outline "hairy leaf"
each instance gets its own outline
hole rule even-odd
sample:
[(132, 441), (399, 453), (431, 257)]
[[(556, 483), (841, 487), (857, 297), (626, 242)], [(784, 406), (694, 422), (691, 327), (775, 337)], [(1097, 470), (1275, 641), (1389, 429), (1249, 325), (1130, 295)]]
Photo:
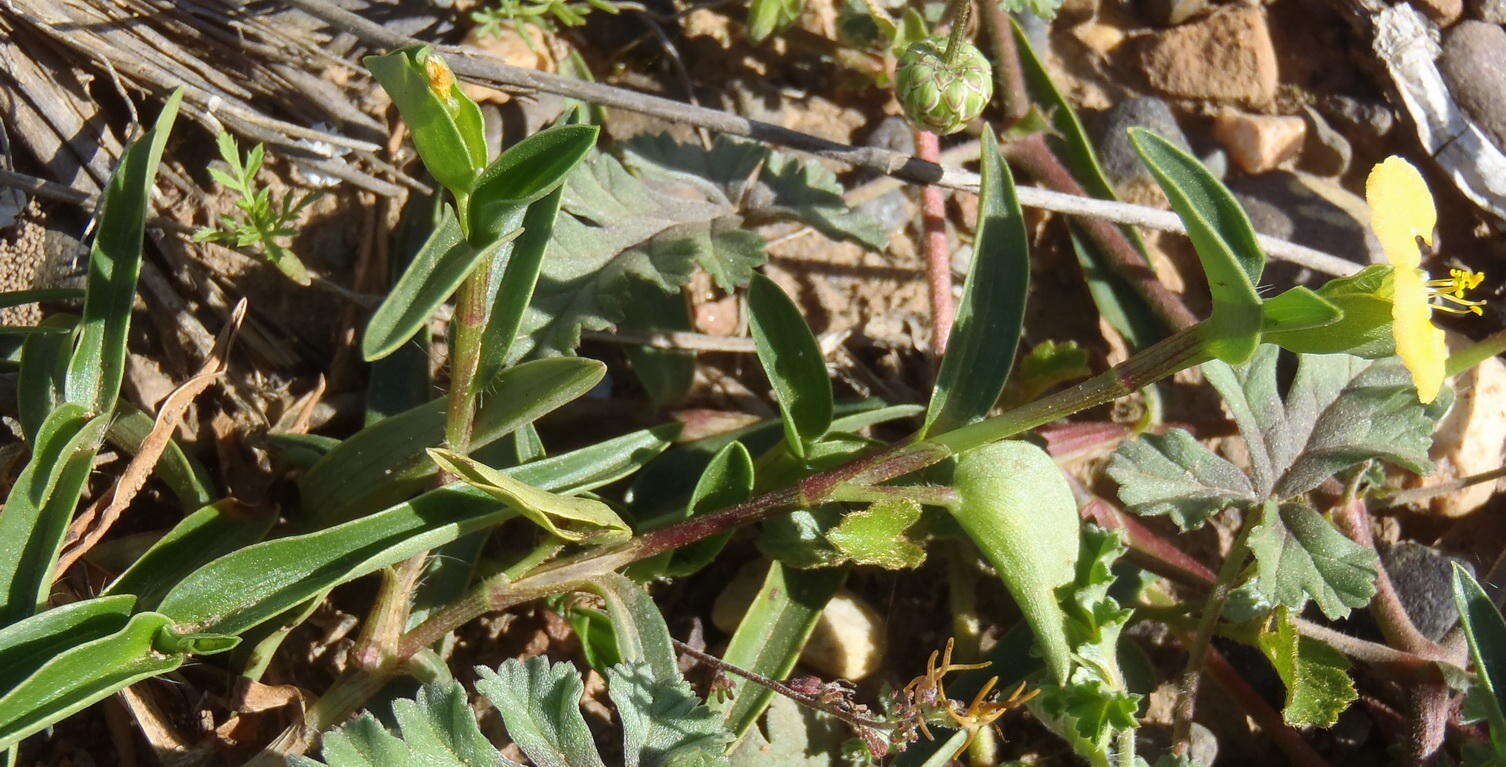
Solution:
[(1373, 551), (1349, 539), (1304, 501), (1282, 503), (1266, 502), (1262, 518), (1249, 537), (1249, 546), (1257, 561), (1257, 587), (1274, 602), (1300, 611), (1310, 596), (1328, 618), (1335, 619), (1347, 616), (1351, 609), (1366, 606), (1374, 594), (1378, 557)]
[(1282, 715), (1288, 724), (1303, 726), (1332, 727), (1343, 712), (1357, 697), (1355, 686), (1348, 673), (1349, 661), (1342, 653), (1319, 641), (1300, 636), (1285, 607), (1280, 607), (1273, 614), (1274, 627), (1261, 633), (1258, 638), (1258, 645), (1270, 660), (1286, 687), (1286, 701)]
[(584, 688), (579, 672), (567, 663), (551, 664), (546, 658), (537, 656), (521, 662), (511, 658), (494, 670), (482, 666), (475, 667), (479, 677), (475, 687), (493, 703), (502, 717), (509, 735), (537, 767), (606, 767), (596, 749), (579, 707)]
[(925, 550), (904, 534), (921, 517), (921, 508), (917, 502), (907, 499), (894, 499), (875, 503), (865, 509), (848, 512), (838, 526), (826, 533), (826, 538), (854, 564), (876, 566), (891, 570), (912, 569), (920, 566), (925, 560)]
[(1230, 505), (1255, 503), (1260, 500), (1246, 475), (1236, 466), (1211, 451), (1182, 429), (1172, 429), (1161, 435), (1147, 434), (1121, 443), (1106, 471), (1120, 485), (1119, 496), (1131, 512), (1144, 515), (1169, 515), (1183, 531), (1199, 528), (1206, 520)]
[(1235, 367), (1214, 360), (1203, 367), (1210, 382), (1218, 389), (1246, 440), (1256, 492), (1279, 500), (1307, 492), (1341, 470), (1375, 457), (1425, 475), (1432, 471), (1428, 453), (1435, 424), (1451, 403), (1451, 396), (1443, 395), (1427, 406), (1418, 403), (1411, 377), (1398, 358), (1367, 360), (1343, 354), (1301, 355), (1293, 383), (1284, 398), (1279, 395), (1277, 376), (1278, 347), (1263, 344), (1247, 364)]
[(625, 767), (715, 767), (729, 764), (723, 750), (732, 739), (718, 715), (693, 694), (689, 686), (677, 673), (672, 678), (664, 678), (655, 672), (644, 662), (628, 662), (607, 670), (609, 696), (617, 707), (624, 734)]
[(412, 765), (431, 767), (519, 767), (513, 762), (503, 757), (481, 732), (460, 684), (452, 682), (424, 685), (413, 699), (397, 699), (391, 704), (400, 734), (394, 734), (368, 713), (326, 734), (321, 743), (321, 762), (302, 756), (290, 757), (289, 763), (295, 767), (405, 767)]
[(830, 236), (849, 239), (877, 248), (888, 236), (870, 217), (847, 209), (835, 178), (819, 164), (778, 154), (756, 144), (720, 137), (710, 150), (661, 136), (626, 141), (622, 160), (603, 152), (593, 152), (565, 182), (563, 202), (532, 303), (521, 324), (522, 336), (509, 356), (514, 359), (531, 354), (568, 354), (578, 345), (581, 330), (603, 330), (623, 321), (624, 281), (633, 276), (668, 292), (678, 292), (698, 265), (729, 291), (746, 283), (766, 258), (763, 238), (748, 228), (752, 221), (793, 218)]
[(1492, 740), (1499, 746), (1506, 745), (1506, 623), (1492, 600), (1469, 572), (1455, 562), (1453, 566), (1452, 590), (1475, 666), (1478, 679), (1478, 687), (1483, 693), (1475, 697), (1481, 701), (1491, 723)]
[(155, 609), (165, 595), (188, 574), (218, 557), (256, 543), (264, 537), (276, 520), (276, 513), (259, 513), (233, 499), (226, 499), (190, 514), (159, 539), (101, 593), (105, 595), (134, 595), (139, 609)]
[(770, 704), (762, 728), (751, 728), (729, 755), (733, 767), (765, 767), (772, 764), (781, 767), (833, 767), (844, 764), (841, 754), (841, 746), (851, 735), (846, 724), (825, 713), (804, 707), (783, 696), (776, 696)]
[(613, 572), (592, 580), (590, 587), (604, 599), (616, 639), (619, 657), (627, 663), (640, 663), (659, 680), (680, 679), (676, 653), (664, 619), (651, 597), (643, 587), (624, 576)]

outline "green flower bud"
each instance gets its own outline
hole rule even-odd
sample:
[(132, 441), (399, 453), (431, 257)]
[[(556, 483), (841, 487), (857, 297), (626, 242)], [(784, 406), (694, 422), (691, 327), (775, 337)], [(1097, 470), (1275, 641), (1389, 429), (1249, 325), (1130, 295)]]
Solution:
[(932, 37), (912, 44), (900, 57), (896, 73), (896, 89), (899, 101), (908, 119), (916, 126), (942, 135), (954, 133), (980, 114), (992, 97), (993, 83), (991, 68), (983, 54), (970, 42), (959, 39), (953, 62), (946, 62), (947, 39)]
[(413, 142), (423, 162), (435, 179), (458, 195), (469, 193), (487, 159), (482, 116), (478, 105), (461, 91), (450, 68), (427, 46), (413, 46), (382, 55), (367, 56), (362, 60), (396, 105), (411, 133)]
[(1290, 351), (1313, 354), (1346, 353), (1366, 358), (1378, 358), (1395, 353), (1395, 341), (1392, 335), (1392, 267), (1385, 265), (1372, 265), (1352, 275), (1332, 280), (1317, 290), (1317, 295), (1341, 310), (1342, 316), (1337, 322), (1313, 328), (1282, 332), (1265, 331), (1262, 338), (1263, 342), (1276, 344)]

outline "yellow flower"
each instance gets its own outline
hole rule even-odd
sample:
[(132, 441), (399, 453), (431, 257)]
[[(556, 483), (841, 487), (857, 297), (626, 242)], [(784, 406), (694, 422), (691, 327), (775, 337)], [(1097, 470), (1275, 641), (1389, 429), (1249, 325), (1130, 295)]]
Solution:
[[(1393, 270), (1393, 331), (1398, 355), (1411, 373), (1422, 403), (1431, 403), (1442, 387), (1448, 353), (1444, 332), (1431, 323), (1433, 309), (1459, 313), (1472, 312), (1479, 315), (1482, 302), (1466, 300), (1465, 291), (1478, 287), (1485, 275), (1467, 270), (1452, 269), (1450, 279), (1430, 280), (1421, 268), (1421, 251), (1418, 238), (1432, 246), (1437, 215), (1432, 197), (1418, 169), (1399, 157), (1391, 156), (1375, 166), (1367, 179), (1366, 196), (1371, 212), (1371, 225)], [(1443, 303), (1433, 303), (1435, 297)]]

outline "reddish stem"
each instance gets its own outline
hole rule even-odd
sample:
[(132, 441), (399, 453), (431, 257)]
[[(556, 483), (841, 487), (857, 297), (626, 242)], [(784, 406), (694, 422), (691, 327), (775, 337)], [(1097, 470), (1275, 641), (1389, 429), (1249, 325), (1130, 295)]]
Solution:
[[(923, 243), (932, 319), (932, 335), (931, 346), (934, 356), (939, 359), (944, 353), (954, 319), (950, 258), (945, 225), (945, 203), (942, 188), (930, 185), (922, 187), (922, 215)], [(940, 164), (939, 136), (932, 132), (919, 129), (916, 133), (917, 156), (923, 160)]]

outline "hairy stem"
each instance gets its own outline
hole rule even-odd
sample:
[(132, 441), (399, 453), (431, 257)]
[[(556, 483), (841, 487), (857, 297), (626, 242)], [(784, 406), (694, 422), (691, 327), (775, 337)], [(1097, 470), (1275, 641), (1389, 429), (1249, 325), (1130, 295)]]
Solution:
[(1190, 735), (1199, 683), (1210, 644), (1224, 607), (1236, 579), (1243, 570), (1248, 557), (1247, 541), (1259, 516), (1252, 511), (1248, 511), (1214, 582), (1213, 587), (1203, 605), (1197, 630), (1187, 647), (1188, 657), (1179, 681), (1179, 691), (1173, 714), (1172, 754), (1186, 756), (1190, 748)]
[[(944, 354), (955, 315), (949, 252), (946, 233), (944, 194), (942, 188), (927, 184), (921, 188), (923, 244), (925, 258), (929, 300), (932, 318), (931, 348), (934, 359), (939, 359)], [(917, 156), (931, 162), (939, 162), (939, 137), (931, 131), (916, 130)]]
[[(1421, 655), (1442, 657), (1444, 653), (1442, 648), (1418, 630), (1403, 606), (1385, 567), (1377, 564), (1376, 595), (1370, 603), (1369, 608), (1387, 642), (1398, 649)], [(1363, 500), (1346, 493), (1347, 498), (1334, 509), (1332, 516), (1340, 530), (1352, 540), (1373, 551), (1375, 547), (1370, 525), (1370, 516)]]
[(980, 11), (995, 55), (994, 70), (998, 92), (1004, 111), (1004, 124), (1008, 126), (1017, 122), (1029, 113), (1030, 100), (1010, 19), (1002, 4), (995, 2), (984, 2)]
[[(952, 18), (948, 45), (944, 54), (944, 61), (949, 66), (955, 63), (959, 46), (966, 35), (972, 7), (972, 0), (952, 0), (948, 9)], [(922, 159), (926, 159), (932, 162), (936, 160), (922, 156)]]

